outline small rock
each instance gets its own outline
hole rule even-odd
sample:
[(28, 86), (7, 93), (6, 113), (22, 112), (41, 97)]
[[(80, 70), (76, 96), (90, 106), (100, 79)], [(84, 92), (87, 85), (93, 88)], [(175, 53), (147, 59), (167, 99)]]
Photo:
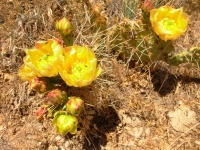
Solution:
[(6, 127), (2, 125), (0, 127), (0, 131), (4, 130), (5, 128), (6, 130)]
[(12, 125), (12, 122), (9, 121), (8, 124), (8, 126)]
[(131, 135), (136, 138), (140, 138), (142, 135), (144, 131), (144, 128), (142, 127), (136, 127), (134, 128), (130, 127), (126, 127), (127, 132)]
[(69, 148), (71, 144), (69, 143), (71, 142), (67, 141), (64, 143), (64, 147), (67, 148)]
[(48, 148), (48, 150), (58, 150), (60, 149), (56, 146), (54, 146), (50, 145)]
[(195, 143), (195, 144), (200, 145), (200, 140), (196, 140)]
[(124, 125), (121, 123), (117, 126), (122, 127)]
[(55, 140), (60, 142), (64, 142), (66, 140), (61, 136), (59, 135), (55, 137)]
[(150, 128), (146, 128), (145, 131), (145, 136), (148, 137), (150, 136)]
[(122, 130), (118, 130), (117, 133), (120, 134), (124, 131)]
[(146, 94), (146, 91), (143, 89), (141, 89), (140, 92), (142, 94)]

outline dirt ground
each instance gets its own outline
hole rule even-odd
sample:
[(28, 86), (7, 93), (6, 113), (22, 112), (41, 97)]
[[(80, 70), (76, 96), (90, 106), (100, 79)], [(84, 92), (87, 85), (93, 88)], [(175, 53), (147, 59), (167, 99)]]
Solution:
[[(178, 67), (170, 66), (162, 62), (157, 62), (153, 64), (147, 65), (131, 62), (127, 66), (127, 60), (117, 59), (117, 56), (109, 52), (109, 47), (105, 39), (99, 41), (100, 32), (92, 32), (90, 19), (92, 15), (88, 7), (88, 1), (80, 0), (0, 0), (0, 93), (0, 149), (5, 150), (105, 150), (200, 150), (200, 79), (199, 68), (187, 68), (183, 65)], [(28, 83), (21, 81), (17, 74), (18, 68), (22, 65), (25, 54), (24, 49), (33, 47), (35, 41), (40, 40), (44, 40), (56, 37), (60, 38), (55, 28), (55, 22), (63, 17), (67, 17), (72, 23), (75, 29), (74, 33), (75, 43), (79, 45), (88, 45), (94, 50), (103, 69), (103, 73), (91, 85), (81, 88), (65, 87), (66, 91), (72, 95), (78, 96), (85, 100), (85, 110), (79, 118), (78, 132), (74, 135), (68, 134), (64, 136), (58, 134), (52, 124), (52, 120), (48, 118), (41, 122), (36, 119), (35, 112), (45, 101), (45, 94), (39, 94), (28, 88)], [(182, 7), (190, 17), (187, 33), (174, 42), (177, 51), (183, 51), (188, 49), (193, 46), (200, 46), (200, 0), (167, 0), (161, 1), (157, 0), (156, 4), (160, 6), (167, 4), (171, 5), (177, 8)], [(102, 13), (106, 15), (107, 22), (107, 26), (110, 27), (121, 21), (122, 11), (130, 7), (123, 8), (125, 3), (138, 2), (135, 0), (90, 0), (90, 2), (102, 4), (103, 8)], [(133, 9), (138, 14), (141, 1), (137, 6)], [(135, 5), (129, 4), (126, 6), (135, 7)]]

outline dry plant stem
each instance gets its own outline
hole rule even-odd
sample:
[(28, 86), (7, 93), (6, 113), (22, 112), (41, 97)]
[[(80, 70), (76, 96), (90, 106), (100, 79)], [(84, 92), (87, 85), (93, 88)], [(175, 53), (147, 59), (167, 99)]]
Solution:
[(14, 110), (19, 109), (20, 105), (21, 105), (21, 101), (23, 101), (25, 97), (25, 93), (24, 95), (25, 91), (25, 83), (22, 88), (21, 94), (22, 94), (19, 99), (19, 101), (17, 105), (14, 109)]
[(197, 126), (200, 125), (200, 122), (196, 124), (183, 133), (178, 137), (171, 143), (169, 148), (166, 150), (170, 150), (175, 146), (173, 146), (176, 141), (177, 141), (183, 136), (193, 129)]

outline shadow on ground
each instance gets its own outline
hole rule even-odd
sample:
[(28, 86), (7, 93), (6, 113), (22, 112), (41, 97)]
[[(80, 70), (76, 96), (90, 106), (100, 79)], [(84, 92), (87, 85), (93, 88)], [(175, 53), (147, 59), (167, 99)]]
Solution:
[(103, 107), (98, 110), (96, 110), (96, 113), (90, 123), (89, 129), (90, 130), (86, 131), (84, 142), (82, 149), (87, 150), (88, 150), (97, 149), (95, 150), (101, 149), (101, 146), (105, 146), (107, 144), (107, 140), (106, 133), (113, 132), (115, 131), (118, 124), (119, 124), (120, 120), (117, 114), (115, 109), (113, 107), (109, 107)]
[(158, 92), (160, 95), (161, 96), (165, 96), (170, 93), (176, 88), (178, 81), (178, 80), (175, 75), (172, 74), (166, 70), (163, 70), (160, 69), (156, 70), (152, 72), (151, 73), (151, 80), (153, 84), (154, 88), (154, 91)]
[(188, 84), (193, 82), (199, 84), (200, 84), (200, 78), (196, 77), (184, 76), (182, 75), (178, 77), (180, 81), (181, 81), (185, 84)]
[(153, 85), (154, 89), (154, 91), (158, 92), (162, 97), (167, 95), (168, 94), (172, 92), (176, 89), (177, 85), (178, 82), (182, 82), (184, 84), (192, 83), (193, 82), (199, 84), (200, 82), (200, 78), (194, 77), (183, 75), (177, 75), (177, 76), (171, 73), (168, 70), (158, 69), (151, 72), (151, 81)]

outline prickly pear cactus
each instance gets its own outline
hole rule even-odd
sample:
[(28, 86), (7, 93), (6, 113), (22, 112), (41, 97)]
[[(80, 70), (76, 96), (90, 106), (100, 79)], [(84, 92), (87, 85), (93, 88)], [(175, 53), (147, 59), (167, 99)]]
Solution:
[[(124, 1), (127, 3), (123, 3), (123, 7), (126, 8), (122, 10), (124, 16), (120, 20), (120, 22), (118, 22), (107, 29), (106, 30), (107, 25), (106, 16), (102, 13), (104, 9), (104, 6), (100, 4), (93, 4), (90, 2), (87, 3), (91, 11), (93, 16), (92, 15), (91, 21), (95, 29), (99, 31), (103, 31), (104, 35), (100, 36), (103, 40), (106, 34), (106, 46), (108, 49), (108, 53), (112, 52), (115, 56), (117, 55), (119, 59), (128, 60), (133, 60), (144, 64), (151, 63), (162, 60), (171, 65), (177, 66), (183, 63), (190, 63), (199, 66), (200, 59), (198, 59), (200, 54), (200, 48), (198, 47), (191, 48), (189, 51), (177, 54), (171, 55), (175, 50), (171, 39), (163, 40), (153, 31), (152, 27), (152, 23), (150, 20), (150, 10), (154, 8), (154, 4), (150, 0), (146, 0), (142, 6), (142, 12), (140, 16), (136, 17), (132, 14), (131, 16), (127, 9), (129, 4), (134, 4), (135, 7), (132, 12), (135, 14), (135, 11), (138, 6), (137, 3), (130, 3), (133, 1)], [(186, 14), (182, 15), (183, 19), (187, 20)], [(170, 9), (167, 6), (166, 9)]]
[(162, 40), (150, 29), (145, 30), (145, 29), (142, 31), (137, 32), (137, 33), (134, 40), (135, 46), (135, 51), (133, 55), (133, 59), (142, 63), (146, 63), (151, 62), (151, 63), (155, 61), (161, 60), (165, 60), (170, 52), (174, 51), (174, 48), (171, 41), (168, 41), (166, 42)]
[(172, 55), (167, 58), (166, 62), (171, 65), (177, 66), (183, 63), (189, 63), (191, 66), (192, 64), (197, 66), (198, 68), (200, 65), (200, 47), (193, 47), (188, 50), (189, 51), (181, 52), (182, 53)]
[(109, 36), (112, 37), (111, 47), (114, 52), (118, 52), (123, 57), (128, 58), (131, 56), (136, 61), (138, 61), (142, 63), (147, 63), (165, 59), (167, 58), (169, 53), (175, 50), (174, 49), (174, 48), (171, 41), (166, 42), (162, 40), (146, 25), (142, 24), (142, 22), (138, 22), (130, 21), (127, 20), (122, 23), (113, 29)]
[(125, 58), (129, 57), (133, 46), (134, 46), (133, 41), (133, 34), (134, 27), (131, 27), (129, 23), (125, 21), (123, 22), (121, 22), (121, 23), (114, 26), (109, 30), (108, 29), (107, 37), (107, 41), (111, 42), (109, 44), (111, 51), (112, 52), (121, 56), (119, 57)]

